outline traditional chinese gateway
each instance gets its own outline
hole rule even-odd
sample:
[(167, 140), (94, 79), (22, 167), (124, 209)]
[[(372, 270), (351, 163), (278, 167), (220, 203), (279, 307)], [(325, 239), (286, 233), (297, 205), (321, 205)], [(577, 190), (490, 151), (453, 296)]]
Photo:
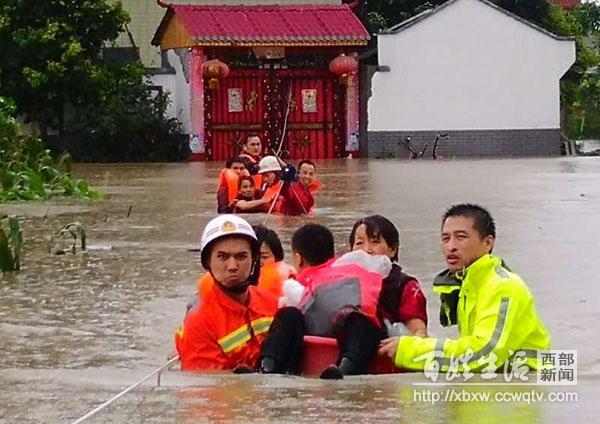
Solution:
[(241, 142), (249, 133), (257, 133), (271, 152), (281, 150), (284, 156), (293, 159), (306, 158), (319, 159), (340, 157), (359, 150), (359, 98), (357, 53), (365, 47), (370, 36), (348, 5), (304, 5), (236, 6), (165, 4), (159, 2), (167, 11), (151, 43), (159, 45), (164, 57), (181, 77), (171, 87), (179, 96), (184, 95), (189, 105), (190, 146), (195, 160), (224, 160), (236, 153)]

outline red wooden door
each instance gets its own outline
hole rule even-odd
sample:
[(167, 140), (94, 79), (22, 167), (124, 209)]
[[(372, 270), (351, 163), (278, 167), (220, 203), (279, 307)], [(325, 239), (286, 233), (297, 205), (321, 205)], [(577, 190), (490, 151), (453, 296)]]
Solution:
[(291, 71), (286, 77), (286, 87), (291, 87), (291, 98), (287, 127), (287, 136), (284, 143), (285, 152), (290, 159), (321, 159), (339, 157), (343, 144), (343, 130), (345, 126), (345, 93), (343, 87), (338, 84), (336, 79), (328, 71)]
[[(220, 89), (210, 91), (205, 84), (205, 125), (208, 150), (207, 159), (223, 161), (239, 152), (241, 145), (249, 133), (258, 133), (262, 140), (265, 153), (280, 151), (280, 156), (292, 159), (318, 159), (338, 157), (343, 149), (343, 137), (345, 125), (345, 90), (328, 71), (318, 71), (234, 69), (228, 77), (220, 82)], [(286, 123), (286, 105), (290, 98), (288, 115)], [(285, 135), (282, 140), (282, 134), (285, 126)]]
[(211, 160), (223, 161), (239, 153), (242, 144), (249, 133), (258, 133), (264, 141), (265, 132), (267, 125), (266, 120), (268, 116), (266, 82), (267, 73), (263, 70), (232, 70), (228, 77), (220, 81), (220, 88), (211, 91), (205, 81), (205, 133), (209, 150), (207, 157)]

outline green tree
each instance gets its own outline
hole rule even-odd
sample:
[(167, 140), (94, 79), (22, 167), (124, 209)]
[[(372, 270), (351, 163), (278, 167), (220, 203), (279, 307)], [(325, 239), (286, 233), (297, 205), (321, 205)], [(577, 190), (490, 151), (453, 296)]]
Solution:
[(421, 0), (365, 0), (359, 8), (358, 14), (363, 23), (370, 33), (376, 33), (382, 30), (393, 26), (423, 11), (439, 5), (447, 0), (431, 0), (424, 2)]
[(550, 0), (497, 0), (493, 2), (497, 4), (501, 7), (533, 23), (543, 26), (545, 19), (549, 12), (550, 5)]
[(180, 124), (175, 118), (165, 118), (168, 102), (167, 94), (158, 91), (153, 91), (151, 85), (143, 81), (144, 69), (139, 65), (112, 66), (108, 64), (100, 69), (95, 78), (101, 94), (96, 102), (89, 102), (67, 112), (64, 131), (80, 141), (70, 151), (77, 160), (88, 161), (143, 161), (180, 160), (187, 153), (181, 151), (183, 144), (179, 136)]
[(62, 129), (63, 108), (68, 104), (77, 105), (96, 100), (98, 92), (96, 81), (101, 63), (100, 52), (105, 43), (115, 39), (129, 19), (120, 2), (109, 2), (102, 0), (3, 0), (0, 4), (0, 38), (2, 46), (0, 50), (0, 95), (13, 98), (17, 104), (19, 113), (24, 114), (26, 119), (38, 122), (43, 134), (49, 126)]

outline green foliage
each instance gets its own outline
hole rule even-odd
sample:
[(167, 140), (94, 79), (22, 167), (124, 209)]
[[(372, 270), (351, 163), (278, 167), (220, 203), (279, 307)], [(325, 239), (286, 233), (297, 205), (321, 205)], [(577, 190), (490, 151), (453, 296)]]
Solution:
[(171, 156), (169, 149), (173, 149), (173, 143), (169, 143), (180, 130), (180, 123), (175, 119), (165, 117), (168, 104), (167, 95), (152, 90), (150, 84), (143, 81), (144, 69), (138, 65), (127, 65), (119, 67), (100, 66), (96, 75), (99, 96), (97, 101), (80, 105), (69, 112), (65, 120), (65, 131), (84, 140), (85, 149), (73, 151), (78, 160), (107, 161), (120, 161), (167, 160)]
[(167, 95), (156, 94), (144, 80), (144, 71), (141, 65), (112, 65), (102, 58), (102, 48), (115, 40), (129, 19), (120, 2), (105, 0), (19, 0), (0, 2), (0, 94), (15, 99), (18, 114), (23, 114), (27, 123), (34, 120), (39, 126), (43, 140), (50, 143), (53, 138), (48, 136), (48, 127), (59, 131), (59, 140), (70, 139), (80, 142), (68, 148), (76, 158), (91, 161), (121, 161), (166, 160), (183, 156), (171, 152), (181, 146), (175, 146), (175, 135), (180, 129), (177, 120), (165, 118)]
[(565, 114), (564, 130), (569, 138), (575, 139), (600, 137), (600, 78), (597, 70), (600, 63), (600, 58), (598, 54), (600, 21), (600, 7), (594, 3), (585, 3), (571, 11), (566, 11), (553, 5), (549, 5), (549, 11), (544, 23), (551, 31), (559, 35), (574, 37), (576, 42), (576, 61), (569, 71), (561, 81), (561, 105)]
[(424, 2), (420, 0), (365, 0), (357, 13), (370, 33), (376, 33), (382, 30), (393, 26), (415, 15), (416, 14), (444, 3), (447, 0), (431, 0)]
[(20, 200), (35, 200), (46, 199), (53, 196), (72, 196), (91, 199), (97, 199), (101, 197), (100, 193), (90, 189), (89, 185), (84, 181), (74, 179), (70, 173), (70, 160), (68, 155), (63, 155), (58, 162), (53, 159), (49, 151), (45, 149), (41, 140), (37, 137), (20, 135), (20, 128), (13, 115), (15, 108), (13, 101), (0, 97), (0, 202)]
[(570, 138), (577, 139), (596, 138), (600, 137), (600, 74), (596, 71), (586, 73), (583, 77), (580, 85), (573, 88), (571, 85), (571, 90), (575, 92), (568, 99), (573, 101), (565, 106), (568, 111), (565, 125), (567, 134)]
[(3, 215), (5, 216), (0, 216), (0, 272), (8, 272), (20, 270), (20, 255), (22, 243), (22, 232), (18, 221), (16, 217)]
[(549, 10), (552, 6), (551, 2), (547, 0), (499, 0), (494, 2), (503, 8), (533, 23), (544, 26), (544, 22), (549, 12)]
[(77, 104), (96, 99), (95, 76), (100, 62), (100, 52), (105, 43), (115, 39), (129, 19), (120, 2), (110, 2), (103, 0), (18, 0), (0, 2), (0, 38), (2, 45), (0, 52), (0, 95), (15, 99), (19, 114), (24, 114), (26, 119), (39, 121), (43, 134), (47, 126), (61, 129), (62, 111), (65, 104)]

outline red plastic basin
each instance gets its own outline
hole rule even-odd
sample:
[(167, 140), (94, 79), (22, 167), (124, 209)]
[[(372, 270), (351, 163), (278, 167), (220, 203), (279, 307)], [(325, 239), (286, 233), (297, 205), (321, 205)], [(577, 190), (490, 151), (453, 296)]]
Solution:
[[(316, 336), (304, 336), (304, 349), (302, 363), (301, 374), (305, 376), (319, 376), (325, 368), (336, 363), (339, 351), (336, 339)], [(403, 372), (403, 370), (396, 368), (390, 358), (386, 356), (378, 354), (372, 361), (369, 367), (369, 374), (387, 374)]]

